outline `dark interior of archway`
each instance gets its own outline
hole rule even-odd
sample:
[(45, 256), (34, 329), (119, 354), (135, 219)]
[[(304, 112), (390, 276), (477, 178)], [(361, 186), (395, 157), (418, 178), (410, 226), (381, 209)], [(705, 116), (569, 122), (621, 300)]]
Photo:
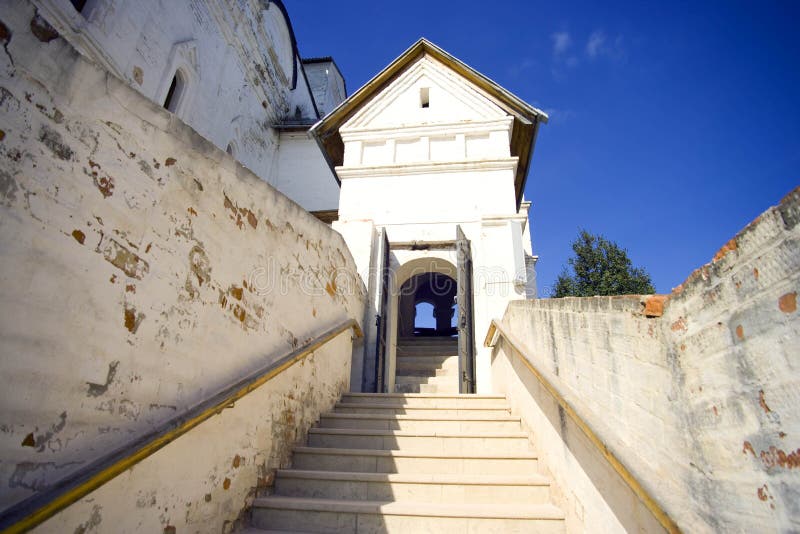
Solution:
[(428, 337), (432, 336), (449, 337), (457, 335), (457, 330), (455, 326), (456, 308), (455, 300), (457, 285), (454, 279), (444, 274), (433, 272), (428, 272), (413, 276), (402, 285), (398, 305), (399, 316), (398, 327), (400, 337), (423, 336)]

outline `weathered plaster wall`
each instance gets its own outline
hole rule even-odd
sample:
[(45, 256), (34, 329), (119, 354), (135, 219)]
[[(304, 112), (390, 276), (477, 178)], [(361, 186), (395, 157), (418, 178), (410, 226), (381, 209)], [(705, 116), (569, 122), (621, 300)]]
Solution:
[[(293, 46), (290, 22), (277, 3), (258, 0), (235, 2), (200, 0), (188, 2), (89, 0), (79, 14), (68, 0), (34, 0), (42, 17), (84, 55), (122, 80), (156, 104), (163, 105), (176, 72), (180, 71), (186, 82), (175, 111), (178, 117), (223, 151), (231, 144), (235, 158), (257, 175), (309, 210), (316, 199), (305, 196), (315, 188), (284, 190), (278, 185), (281, 177), (277, 161), (282, 148), (275, 125), (299, 116), (312, 121), (317, 119), (312, 92), (303, 73), (304, 67)], [(324, 165), (322, 181), (335, 183), (332, 172)]]
[(308, 430), (319, 418), (320, 412), (329, 411), (347, 387), (350, 358), (351, 334), (348, 330), (302, 362), (295, 365), (218, 415), (210, 419), (33, 530), (38, 533), (63, 532), (121, 533), (154, 532), (201, 532), (228, 533), (247, 524), (246, 512), (255, 496), (269, 490), (274, 481), (274, 469), (290, 467), (291, 445), (305, 439)]
[[(503, 321), (527, 348), (535, 366), (548, 374), (602, 438), (684, 530), (693, 532), (716, 531), (792, 531), (800, 528), (800, 441), (800, 413), (797, 402), (800, 385), (797, 356), (800, 352), (800, 319), (796, 306), (800, 275), (800, 190), (795, 190), (733, 238), (710, 263), (695, 271), (684, 284), (665, 297), (602, 297), (520, 301), (510, 302)], [(560, 443), (544, 454), (562, 455)], [(582, 496), (577, 494), (573, 498), (581, 507)]]
[[(0, 10), (0, 37), (5, 47), (0, 53), (0, 306), (0, 372), (4, 383), (0, 398), (0, 507), (8, 506), (180, 411), (252, 370), (280, 356), (346, 318), (362, 319), (365, 292), (343, 239), (176, 118), (83, 57), (56, 34), (43, 40), (32, 5), (20, 4)], [(317, 408), (331, 399), (331, 389), (347, 385), (334, 376)]]

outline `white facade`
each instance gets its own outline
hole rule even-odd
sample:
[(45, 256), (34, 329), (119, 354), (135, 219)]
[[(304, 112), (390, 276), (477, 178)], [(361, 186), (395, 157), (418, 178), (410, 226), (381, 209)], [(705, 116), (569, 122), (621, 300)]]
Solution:
[[(82, 53), (157, 104), (164, 106), (216, 146), (231, 153), (238, 161), (307, 209), (335, 209), (337, 181), (327, 166), (302, 163), (302, 169), (292, 169), (285, 163), (297, 153), (296, 141), (291, 135), (285, 139), (291, 156), (282, 157), (281, 125), (289, 122), (309, 127), (321, 117), (300, 58), (286, 11), (281, 1), (218, 2), (207, 0), (183, 2), (87, 0), (79, 13), (69, 0), (37, 0), (36, 4), (47, 21)], [(281, 172), (298, 173), (317, 184), (320, 190), (292, 187), (293, 179), (279, 179)], [(333, 107), (346, 96), (343, 92), (328, 91), (324, 105)], [(313, 141), (309, 140), (305, 152), (316, 151), (316, 159), (323, 162)], [(177, 85), (170, 96), (170, 88), (175, 78)]]
[[(427, 250), (413, 250), (397, 245), (412, 242), (454, 242), (458, 225), (472, 244), (474, 321), (477, 393), (491, 392), (489, 351), (479, 342), (493, 317), (501, 317), (509, 300), (526, 298), (526, 294), (535, 290), (535, 274), (530, 261), (531, 249), (527, 223), (528, 202), (518, 209), (515, 187), (519, 158), (510, 153), (515, 118), (483, 90), (431, 54), (423, 54), (402, 67), (392, 81), (375, 92), (338, 129), (344, 148), (342, 165), (335, 167), (342, 184), (338, 219), (333, 228), (342, 233), (369, 288), (373, 314), (379, 312), (377, 272), (380, 230), (386, 230), (390, 243), (392, 276), (388, 312), (389, 327), (387, 364), (387, 391), (392, 391), (398, 328), (398, 290), (412, 275), (433, 271), (456, 278), (457, 259), (454, 247), (434, 247)], [(374, 330), (366, 343), (365, 362), (369, 363), (375, 343)], [(352, 384), (370, 380), (353, 375)], [(365, 324), (369, 326), (371, 317), (365, 317)]]

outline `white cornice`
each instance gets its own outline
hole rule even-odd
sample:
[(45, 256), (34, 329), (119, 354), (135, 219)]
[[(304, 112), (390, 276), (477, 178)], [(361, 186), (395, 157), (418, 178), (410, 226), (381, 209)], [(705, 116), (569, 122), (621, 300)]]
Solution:
[(343, 142), (354, 141), (369, 141), (379, 139), (397, 139), (427, 136), (453, 135), (471, 133), (487, 133), (495, 131), (510, 131), (513, 124), (513, 118), (509, 116), (503, 118), (481, 121), (467, 121), (427, 124), (405, 127), (355, 128), (339, 129)]
[(516, 214), (511, 215), (493, 214), (488, 215), (481, 216), (481, 224), (484, 226), (495, 226), (502, 225), (510, 221), (518, 222), (524, 225), (527, 221), (527, 216)]
[(372, 166), (362, 166), (336, 167), (336, 173), (340, 179), (367, 177), (392, 176), (405, 175), (475, 171), (508, 170), (515, 172), (518, 162), (518, 157), (465, 161), (465, 160), (410, 163)]

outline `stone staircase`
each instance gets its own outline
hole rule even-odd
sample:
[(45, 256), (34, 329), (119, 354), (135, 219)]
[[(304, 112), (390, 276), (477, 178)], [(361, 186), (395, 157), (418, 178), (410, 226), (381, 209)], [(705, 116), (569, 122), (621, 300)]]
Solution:
[(277, 471), (273, 495), (254, 499), (250, 534), (271, 532), (362, 533), (397, 532), (525, 532), (564, 533), (564, 514), (549, 501), (549, 481), (539, 473), (536, 456), (518, 418), (511, 415), (505, 399), (499, 396), (424, 394), (377, 394), (349, 393), (309, 431), (308, 445), (293, 448), (292, 468)]
[(408, 337), (398, 339), (396, 357), (395, 391), (401, 393), (458, 393), (458, 351), (457, 338), (443, 337)]

